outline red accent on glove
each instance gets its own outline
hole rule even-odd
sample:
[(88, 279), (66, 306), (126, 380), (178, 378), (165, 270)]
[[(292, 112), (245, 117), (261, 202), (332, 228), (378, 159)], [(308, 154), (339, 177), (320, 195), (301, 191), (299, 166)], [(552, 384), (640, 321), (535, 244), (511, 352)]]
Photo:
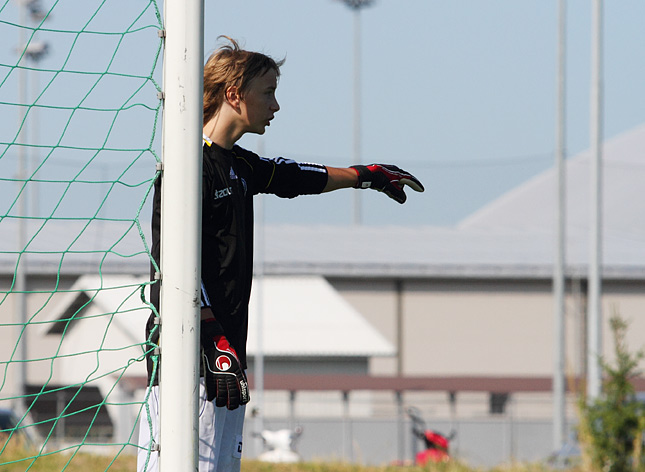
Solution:
[(213, 338), (214, 343), (217, 349), (220, 351), (228, 353), (236, 357), (237, 359), (237, 354), (233, 347), (231, 347), (226, 337), (222, 335), (218, 335)]

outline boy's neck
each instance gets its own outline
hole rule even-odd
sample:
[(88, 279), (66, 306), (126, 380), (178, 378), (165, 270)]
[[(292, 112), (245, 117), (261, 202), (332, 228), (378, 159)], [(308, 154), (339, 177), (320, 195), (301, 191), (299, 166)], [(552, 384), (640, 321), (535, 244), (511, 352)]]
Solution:
[(207, 136), (212, 142), (225, 149), (231, 150), (237, 141), (242, 137), (243, 133), (240, 133), (232, 121), (224, 120), (218, 114), (206, 123), (203, 128), (203, 134)]

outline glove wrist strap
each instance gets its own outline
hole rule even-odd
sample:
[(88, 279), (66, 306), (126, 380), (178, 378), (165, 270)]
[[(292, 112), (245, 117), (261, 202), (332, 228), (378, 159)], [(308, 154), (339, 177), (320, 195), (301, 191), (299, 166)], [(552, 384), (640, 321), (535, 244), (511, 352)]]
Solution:
[(349, 167), (356, 171), (358, 179), (354, 188), (361, 189), (371, 188), (371, 180), (370, 182), (371, 173), (366, 166), (362, 165), (354, 165)]

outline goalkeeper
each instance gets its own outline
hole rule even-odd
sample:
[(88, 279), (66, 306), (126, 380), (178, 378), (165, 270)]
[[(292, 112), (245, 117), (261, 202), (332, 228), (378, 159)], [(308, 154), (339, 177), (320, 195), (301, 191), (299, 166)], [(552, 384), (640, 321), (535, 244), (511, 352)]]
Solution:
[[(230, 43), (218, 49), (207, 61), (204, 70), (202, 245), (202, 295), (200, 407), (199, 430), (199, 471), (239, 471), (242, 447), (242, 435), (245, 407), (250, 398), (245, 372), (248, 311), (253, 269), (253, 196), (259, 193), (268, 193), (287, 198), (308, 194), (318, 194), (344, 188), (374, 189), (401, 203), (406, 201), (405, 185), (421, 193), (424, 186), (411, 174), (395, 166), (377, 164), (339, 168), (307, 163), (299, 163), (283, 158), (269, 159), (261, 157), (235, 144), (246, 133), (263, 134), (279, 109), (275, 93), (282, 63), (263, 54), (242, 50), (234, 40), (227, 38)], [(158, 454), (154, 449), (145, 469), (146, 457), (152, 441), (158, 440), (158, 378), (152, 378), (152, 361), (148, 359), (149, 382), (152, 389), (149, 401), (152, 424), (143, 424), (140, 429), (139, 472), (157, 470)], [(161, 178), (155, 184), (152, 226), (153, 243), (152, 256), (159, 262), (160, 232)], [(155, 307), (159, 306), (159, 284), (153, 284), (151, 297)], [(146, 327), (147, 337), (153, 331), (155, 314), (151, 314)], [(158, 343), (157, 330), (151, 340)]]

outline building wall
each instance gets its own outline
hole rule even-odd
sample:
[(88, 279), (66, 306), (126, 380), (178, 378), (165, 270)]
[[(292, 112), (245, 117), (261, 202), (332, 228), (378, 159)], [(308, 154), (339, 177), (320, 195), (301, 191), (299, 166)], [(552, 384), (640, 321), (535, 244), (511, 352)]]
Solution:
[(404, 300), (404, 354), (403, 361), (406, 373), (412, 375), (453, 375), (547, 375), (551, 370), (550, 353), (548, 340), (552, 338), (551, 317), (543, 315), (549, 312), (551, 301), (544, 293), (531, 287), (509, 282), (501, 285), (487, 282), (473, 282), (455, 287), (453, 283), (433, 284), (426, 282), (413, 282), (408, 284)]
[[(550, 280), (519, 280), (413, 279), (409, 280), (332, 278), (330, 282), (352, 306), (356, 309), (393, 344), (402, 346), (401, 357), (370, 359), (368, 371), (374, 375), (397, 375), (399, 367), (404, 376), (551, 376), (553, 367), (553, 300)], [(617, 313), (631, 324), (626, 339), (632, 352), (645, 346), (645, 292), (640, 281), (607, 281), (603, 284), (604, 350), (607, 360), (613, 361), (613, 345), (609, 323), (610, 314)], [(581, 376), (586, 360), (585, 335), (585, 283), (575, 280), (567, 285), (567, 373)], [(55, 276), (30, 276), (28, 283), (28, 310), (30, 319), (37, 323), (55, 306), (61, 294), (51, 295), (52, 289), (67, 290), (75, 283), (76, 277), (64, 276), (57, 282)], [(28, 327), (29, 359), (43, 359), (27, 365), (28, 384), (41, 384), (52, 375), (52, 362), (43, 353), (55, 353), (61, 338), (54, 336), (42, 336), (43, 326), (35, 324)], [(488, 415), (489, 392), (457, 394), (458, 416)], [(540, 401), (515, 395), (515, 410), (523, 416), (540, 417), (552, 415), (547, 393)], [(5, 339), (15, 339), (14, 297), (10, 296), (0, 306), (0, 334)], [(13, 376), (19, 364), (9, 364), (2, 394), (5, 398), (12, 394)], [(432, 402), (433, 413), (443, 418), (452, 414), (447, 399)], [(0, 343), (0, 354), (4, 360), (10, 360), (15, 346), (11, 343)], [(11, 277), (0, 277), (0, 288), (6, 292), (11, 288)], [(364, 363), (350, 367), (356, 372), (365, 372)], [(293, 365), (299, 372), (308, 369), (304, 364)], [(640, 367), (645, 369), (645, 360)]]
[[(370, 366), (372, 375), (395, 375), (399, 362), (404, 375), (417, 376), (550, 376), (553, 371), (553, 344), (554, 304), (550, 280), (532, 280), (414, 279), (401, 282), (391, 279), (352, 279), (332, 278), (330, 283), (393, 344), (402, 346), (400, 359), (374, 359)], [(613, 359), (613, 343), (609, 320), (613, 312), (618, 314), (630, 323), (627, 341), (633, 352), (645, 345), (645, 293), (642, 289), (642, 282), (626, 281), (606, 281), (603, 286), (603, 322), (604, 356), (609, 360)], [(586, 355), (585, 284), (575, 280), (567, 286), (566, 306), (567, 370), (568, 375), (582, 375), (585, 369)], [(640, 367), (645, 368), (645, 360)]]
[[(0, 359), (5, 362), (18, 359), (21, 354), (22, 345), (16, 346), (16, 340), (22, 330), (22, 342), (27, 341), (27, 358), (33, 360), (24, 365), (27, 377), (27, 383), (38, 384), (50, 377), (51, 361), (48, 357), (55, 353), (61, 340), (58, 336), (43, 336), (43, 325), (38, 323), (42, 321), (62, 296), (62, 292), (69, 289), (76, 280), (76, 276), (69, 276), (61, 275), (58, 279), (53, 275), (42, 275), (30, 274), (26, 282), (26, 289), (29, 293), (27, 297), (27, 321), (30, 323), (23, 332), (16, 305), (18, 297), (14, 294), (7, 295), (0, 304), (0, 338), (6, 341), (0, 343)], [(6, 365), (7, 376), (2, 388), (2, 398), (9, 397), (14, 388), (14, 377), (21, 366), (17, 363), (10, 363)], [(9, 292), (14, 278), (5, 274), (0, 276), (0, 292)], [(4, 375), (4, 364), (0, 375)]]
[[(263, 364), (264, 373), (268, 375), (280, 374), (301, 375), (309, 375), (313, 372), (325, 375), (331, 374), (356, 375), (364, 376), (369, 374), (368, 369), (368, 359), (364, 357), (344, 357), (333, 357), (325, 358), (313, 357), (296, 357), (292, 358), (284, 357), (264, 357)], [(255, 356), (249, 355), (247, 358), (247, 371), (253, 373), (256, 367)]]
[[(553, 331), (553, 300), (550, 280), (521, 280), (412, 279), (399, 282), (393, 279), (330, 278), (330, 282), (359, 312), (395, 346), (402, 342), (401, 357), (371, 359), (369, 372), (375, 375), (395, 375), (400, 367), (403, 375), (513, 375), (544, 376), (552, 373)], [(613, 359), (613, 344), (608, 318), (616, 312), (630, 323), (626, 341), (633, 351), (645, 346), (645, 293), (642, 281), (624, 281), (606, 281), (603, 285), (603, 324), (604, 354), (608, 360)], [(568, 284), (566, 301), (567, 369), (573, 375), (581, 375), (584, 371), (586, 356), (585, 283), (576, 280)], [(45, 317), (62, 295), (50, 293), (55, 289), (68, 290), (77, 278), (63, 275), (58, 281), (53, 275), (30, 275), (27, 286), (29, 319), (36, 323)], [(42, 336), (42, 326), (35, 324), (28, 327), (29, 357), (35, 359), (42, 357), (42, 351), (54, 352), (59, 339), (54, 336)], [(14, 295), (9, 295), (0, 306), (2, 339), (14, 339), (18, 328), (9, 324), (15, 322)], [(34, 383), (49, 372), (48, 360), (30, 363), (28, 367), (29, 380)], [(3, 359), (10, 359), (14, 348), (10, 343), (1, 343), (0, 354)], [(0, 290), (9, 291), (13, 278), (4, 275), (0, 280)]]
[[(397, 309), (399, 301), (396, 282), (392, 280), (386, 280), (376, 279), (372, 280), (358, 279), (328, 279), (331, 285), (342, 294), (345, 299), (393, 345), (397, 346)], [(392, 356), (387, 358), (374, 358), (370, 360), (370, 373), (374, 375), (393, 375), (397, 373), (397, 358)]]
[[(604, 319), (604, 354), (610, 362), (614, 359), (612, 334), (609, 328), (609, 319), (612, 315), (617, 314), (630, 324), (626, 336), (626, 341), (631, 351), (634, 351), (645, 348), (645, 284), (641, 281), (633, 281), (631, 282), (605, 282), (603, 286), (604, 293), (602, 307)], [(645, 368), (645, 362), (640, 362), (641, 369)]]

